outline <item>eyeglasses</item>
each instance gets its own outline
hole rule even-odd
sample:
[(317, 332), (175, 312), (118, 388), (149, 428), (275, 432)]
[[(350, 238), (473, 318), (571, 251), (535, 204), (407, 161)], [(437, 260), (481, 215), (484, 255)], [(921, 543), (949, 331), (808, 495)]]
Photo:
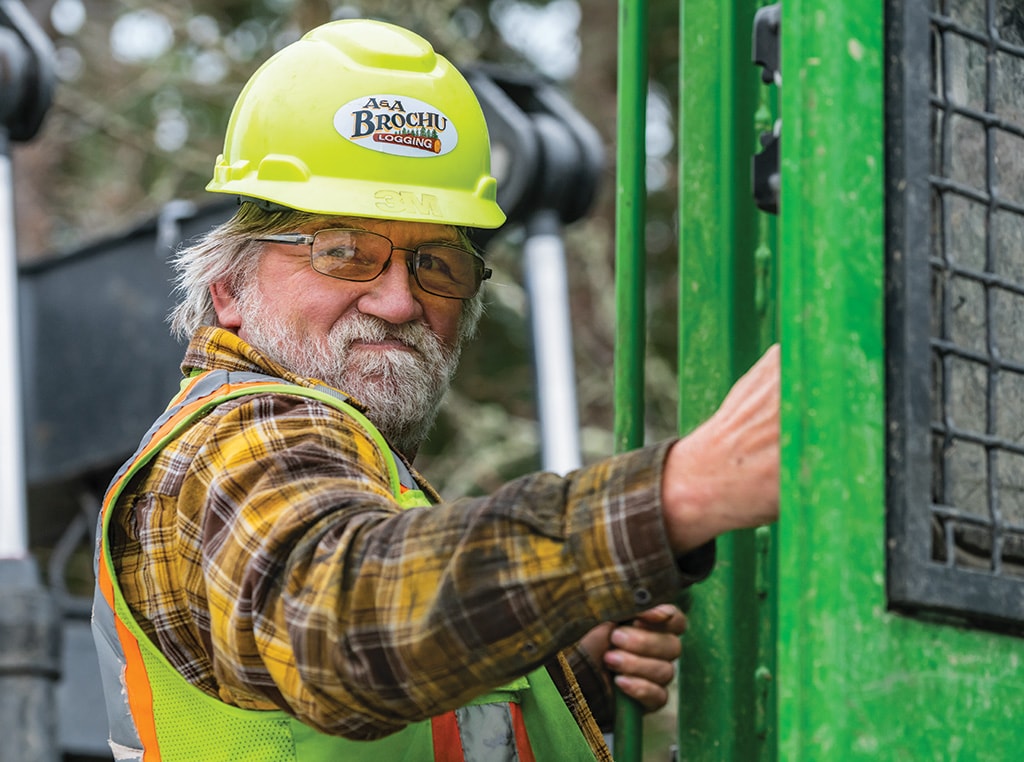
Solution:
[(477, 293), (482, 282), (493, 274), (480, 256), (471, 251), (446, 243), (424, 243), (412, 249), (395, 246), (389, 238), (374, 232), (356, 229), (324, 229), (311, 234), (294, 233), (262, 236), (257, 241), (310, 246), (311, 267), (317, 272), (338, 279), (356, 282), (366, 282), (377, 279), (390, 265), (395, 250), (410, 252), (405, 262), (409, 272), (423, 291), (438, 296), (457, 299), (470, 299)]

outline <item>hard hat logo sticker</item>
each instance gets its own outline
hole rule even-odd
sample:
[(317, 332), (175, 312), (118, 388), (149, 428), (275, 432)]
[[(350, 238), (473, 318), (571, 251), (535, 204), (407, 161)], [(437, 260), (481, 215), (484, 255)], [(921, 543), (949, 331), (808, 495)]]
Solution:
[(352, 100), (338, 109), (334, 116), (334, 127), (341, 136), (354, 143), (378, 152), (407, 157), (429, 157), (447, 154), (456, 146), (458, 139), (456, 128), (443, 112), (420, 100), (404, 96), (379, 94)]

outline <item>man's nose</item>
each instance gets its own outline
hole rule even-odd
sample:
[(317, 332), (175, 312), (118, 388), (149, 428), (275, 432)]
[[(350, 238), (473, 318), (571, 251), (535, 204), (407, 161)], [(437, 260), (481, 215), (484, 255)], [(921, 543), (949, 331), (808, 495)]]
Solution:
[(357, 303), (358, 309), (365, 314), (369, 314), (395, 324), (400, 324), (419, 319), (423, 316), (423, 308), (417, 297), (418, 289), (408, 263), (408, 252), (396, 247), (383, 272), (375, 279), (367, 284), (367, 289)]

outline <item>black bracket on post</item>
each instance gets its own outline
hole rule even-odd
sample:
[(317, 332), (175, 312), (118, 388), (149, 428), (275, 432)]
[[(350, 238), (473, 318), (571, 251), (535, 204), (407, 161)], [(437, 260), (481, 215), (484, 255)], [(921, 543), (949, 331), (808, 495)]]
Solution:
[(46, 34), (38, 25), (20, 0), (0, 0), (0, 97), (0, 122), (11, 141), (27, 141), (36, 134), (51, 103), (55, 81), (52, 44)]
[[(560, 225), (581, 219), (593, 203), (604, 162), (604, 149), (599, 133), (573, 106), (557, 87), (539, 75), (515, 72), (494, 65), (480, 64), (467, 70), (467, 78), (481, 104), (490, 134), (492, 153), (492, 170), (498, 180), (498, 202), (507, 215), (509, 224), (526, 223), (538, 212), (555, 214)], [(479, 231), (482, 236), (488, 236), (488, 231)]]
[[(782, 86), (781, 64), (781, 5), (777, 3), (758, 9), (754, 17), (752, 40), (752, 58), (754, 63), (762, 67), (761, 78), (765, 84), (774, 84), (780, 91)], [(779, 148), (781, 124), (777, 121), (771, 131), (762, 132), (759, 137), (763, 150), (752, 157), (752, 184), (755, 203), (760, 210), (778, 215), (780, 190), (780, 168)]]

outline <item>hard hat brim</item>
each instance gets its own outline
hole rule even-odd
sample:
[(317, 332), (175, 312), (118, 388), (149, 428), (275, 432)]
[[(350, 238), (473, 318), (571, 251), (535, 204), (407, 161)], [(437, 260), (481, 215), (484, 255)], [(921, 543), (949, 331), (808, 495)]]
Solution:
[(507, 217), (495, 201), (496, 184), (493, 178), (486, 178), (474, 194), (452, 190), (436, 189), (426, 192), (422, 185), (392, 184), (383, 188), (377, 183), (349, 179), (312, 177), (302, 183), (261, 180), (257, 183), (241, 179), (224, 182), (212, 181), (206, 186), (206, 191), (256, 198), (301, 211), (328, 216), (344, 216), (377, 219), (389, 219), (488, 229), (499, 228)]

